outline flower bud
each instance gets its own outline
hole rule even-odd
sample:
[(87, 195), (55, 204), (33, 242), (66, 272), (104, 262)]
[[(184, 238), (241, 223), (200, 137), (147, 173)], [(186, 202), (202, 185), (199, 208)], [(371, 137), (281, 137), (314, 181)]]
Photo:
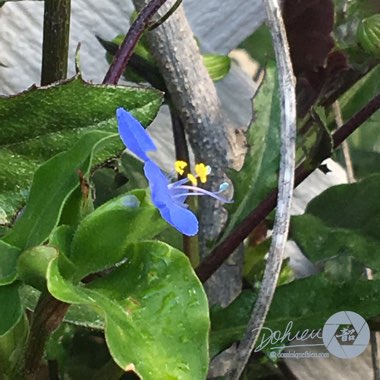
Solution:
[(380, 59), (380, 14), (375, 14), (362, 20), (358, 27), (357, 34), (357, 38), (363, 50), (375, 58)]

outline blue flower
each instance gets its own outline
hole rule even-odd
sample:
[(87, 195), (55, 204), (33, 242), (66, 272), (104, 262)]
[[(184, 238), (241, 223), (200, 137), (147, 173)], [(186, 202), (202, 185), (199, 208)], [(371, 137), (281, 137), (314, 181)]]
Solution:
[[(117, 111), (117, 116), (119, 127), (119, 133), (122, 140), (128, 149), (144, 161), (144, 171), (145, 175), (148, 180), (153, 204), (157, 207), (161, 215), (166, 221), (183, 234), (190, 236), (197, 234), (198, 230), (198, 221), (194, 213), (187, 208), (188, 207), (184, 202), (188, 196), (202, 196), (206, 195), (214, 198), (224, 203), (229, 203), (230, 201), (219, 196), (221, 192), (225, 191), (228, 187), (228, 183), (222, 183), (217, 192), (211, 192), (196, 186), (199, 180), (204, 184), (207, 180), (207, 176), (210, 172), (210, 168), (202, 163), (195, 165), (196, 176), (190, 173), (185, 178), (175, 182), (170, 182), (173, 175), (169, 177), (165, 176), (157, 164), (152, 161), (147, 155), (147, 152), (156, 150), (156, 147), (149, 135), (137, 120), (129, 113), (120, 107)], [(176, 161), (174, 167), (176, 172), (183, 175), (184, 171), (188, 164), (183, 161)]]
[(144, 173), (149, 182), (153, 204), (157, 207), (161, 215), (166, 221), (183, 234), (190, 236), (197, 234), (198, 230), (198, 222), (196, 217), (193, 212), (186, 208), (185, 201), (186, 197), (181, 196), (181, 189), (176, 189), (170, 186), (169, 180), (162, 172), (158, 166), (152, 161), (147, 161), (144, 166)]
[(125, 146), (133, 153), (142, 160), (145, 161), (150, 160), (146, 153), (150, 151), (156, 151), (157, 149), (149, 134), (145, 130), (138, 120), (137, 120), (128, 112), (122, 108), (118, 108), (116, 112), (117, 117), (119, 134)]

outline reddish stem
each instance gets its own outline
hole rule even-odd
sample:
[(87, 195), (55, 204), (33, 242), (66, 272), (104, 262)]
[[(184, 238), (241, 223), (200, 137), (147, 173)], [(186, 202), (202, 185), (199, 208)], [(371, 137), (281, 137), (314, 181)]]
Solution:
[[(264, 200), (238, 225), (226, 239), (216, 246), (207, 258), (200, 264), (196, 270), (197, 275), (202, 282), (206, 281), (223, 263), (249, 234), (249, 233), (263, 221), (276, 206), (278, 188), (272, 190)], [(380, 94), (372, 99), (369, 103), (333, 134), (333, 149), (337, 147), (378, 110), (380, 109)], [(312, 173), (316, 169), (302, 164), (295, 170), (295, 187), (297, 186)], [(321, 162), (327, 157), (324, 157)]]
[(157, 12), (158, 10), (167, 0), (151, 0), (141, 11), (127, 33), (106, 74), (103, 81), (103, 84), (117, 84), (126, 67), (126, 66), (132, 55), (135, 47), (140, 39), (142, 35), (149, 25), (152, 18)]

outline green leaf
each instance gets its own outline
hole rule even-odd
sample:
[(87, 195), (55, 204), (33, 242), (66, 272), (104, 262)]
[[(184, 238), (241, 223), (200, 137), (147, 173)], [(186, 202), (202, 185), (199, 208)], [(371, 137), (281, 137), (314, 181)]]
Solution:
[[(64, 322), (74, 325), (83, 327), (87, 329), (97, 330), (104, 331), (104, 318), (93, 308), (88, 305), (80, 304), (72, 304), (69, 308), (64, 318)], [(31, 286), (24, 284), (20, 289), (20, 295), (22, 302), (26, 309), (33, 311), (38, 301), (41, 292)]]
[(0, 286), (0, 361), (0, 365), (2, 378), (8, 379), (10, 380), (16, 378), (12, 375), (20, 358), (27, 337), (28, 329), (28, 323), (23, 311), (18, 292), (18, 283), (13, 283), (12, 285)]
[(291, 320), (294, 324), (293, 331), (304, 329), (315, 329), (322, 328), (327, 319), (333, 314), (342, 310), (350, 310), (358, 313), (364, 318), (368, 319), (380, 314), (380, 281), (376, 280), (362, 280), (350, 281), (343, 283), (332, 283), (323, 273), (318, 275), (298, 280), (286, 285), (277, 288), (275, 295), (265, 326), (269, 327), (273, 330), (283, 330)]
[(380, 192), (380, 175), (375, 175), (354, 184), (339, 185), (330, 188), (310, 202), (304, 215), (292, 217), (291, 236), (297, 243), (305, 255), (315, 262), (342, 255), (351, 256), (362, 263), (374, 269), (378, 268), (380, 264), (380, 239), (378, 231), (380, 220), (380, 200), (378, 196)]
[[(380, 173), (380, 135), (378, 129), (380, 122), (380, 111), (378, 110), (356, 131), (348, 138), (349, 146), (356, 178), (362, 178), (374, 173)], [(352, 116), (362, 108), (375, 96), (380, 93), (380, 65), (378, 65), (359, 81), (342, 96), (339, 101), (342, 111), (344, 121), (348, 121)], [(334, 122), (333, 115), (330, 115), (330, 129), (334, 126)], [(343, 157), (339, 156), (340, 162), (344, 163)]]
[(246, 50), (251, 56), (253, 58), (261, 64), (259, 65), (265, 66), (267, 62), (275, 60), (275, 56), (272, 43), (272, 38), (269, 29), (267, 25), (263, 25), (254, 32), (254, 33), (241, 43), (242, 44), (238, 47)]
[(20, 256), (17, 265), (17, 271), (19, 279), (23, 281), (26, 284), (32, 285), (34, 287), (42, 291), (46, 291), (46, 273), (48, 266), (53, 259), (58, 256), (58, 252), (55, 248), (47, 246), (38, 246), (28, 250), (24, 251)]
[(42, 244), (46, 240), (53, 229), (57, 224), (64, 204), (68, 197), (79, 185), (78, 169), (85, 174), (89, 171), (91, 167), (92, 157), (97, 148), (110, 141), (115, 135), (110, 133), (99, 131), (92, 131), (85, 135), (69, 150), (54, 157), (39, 167), (35, 174), (27, 205), (23, 213), (16, 222), (9, 234), (3, 238), (6, 242), (22, 249), (24, 249)]
[[(117, 129), (115, 114), (115, 109), (121, 106), (132, 112), (144, 125), (148, 125), (155, 116), (162, 102), (162, 94), (156, 90), (134, 87), (95, 85), (84, 82), (80, 77), (76, 77), (71, 80), (45, 87), (38, 88), (34, 87), (17, 95), (8, 97), (0, 97), (0, 118), (2, 127), (1, 131), (0, 152), (0, 206), (8, 214), (13, 214), (27, 198), (27, 190), (30, 185), (33, 174), (39, 164), (57, 154), (70, 148), (87, 131), (97, 129), (116, 133)], [(118, 142), (108, 151), (108, 156), (122, 151), (122, 144)]]
[(253, 123), (248, 130), (247, 141), (250, 147), (246, 155), (243, 167), (239, 172), (231, 171), (230, 177), (234, 185), (234, 203), (228, 208), (229, 212), (229, 220), (224, 235), (227, 236), (259, 203), (276, 185), (279, 163), (280, 141), (280, 108), (278, 90), (277, 71), (273, 62), (267, 68), (266, 74), (263, 82), (253, 102), (253, 106), (256, 116)]
[(19, 248), (12, 246), (1, 240), (0, 241), (0, 285), (5, 285), (11, 283), (16, 279), (17, 275), (16, 266), (18, 258), (21, 252)]
[(128, 253), (128, 245), (139, 240), (152, 238), (168, 226), (160, 216), (158, 210), (150, 203), (149, 196), (145, 190), (136, 190), (126, 194), (122, 195), (106, 203), (98, 208), (84, 219), (76, 231), (71, 246), (71, 251), (68, 258), (72, 264), (67, 268), (67, 272), (74, 280), (79, 280), (88, 274), (102, 270), (112, 266), (125, 258)]
[[(367, 320), (380, 315), (380, 280), (360, 280), (348, 281), (341, 283), (331, 282), (328, 276), (323, 273), (317, 275), (297, 280), (285, 285), (277, 287), (272, 304), (261, 334), (256, 344), (256, 348), (276, 330), (280, 331), (276, 336), (283, 336), (289, 323), (291, 323), (291, 337), (299, 331), (317, 329), (322, 328), (329, 317), (335, 313), (342, 310), (356, 311)], [(245, 291), (230, 306), (224, 309), (218, 308), (211, 311), (211, 321), (212, 327), (210, 337), (210, 348), (213, 355), (228, 347), (233, 343), (241, 339), (245, 331), (255, 300), (253, 292)], [(270, 343), (265, 348), (271, 348)], [(274, 342), (272, 345), (279, 345)]]
[(328, 157), (330, 157), (333, 151), (333, 142), (330, 131), (328, 130), (325, 109), (322, 107), (313, 107), (310, 111), (309, 127), (305, 133), (299, 135), (297, 139), (296, 162), (297, 164), (303, 162), (304, 165), (313, 169), (317, 167)]
[(145, 380), (168, 379), (202, 379), (206, 377), (208, 358), (208, 336), (209, 324), (207, 300), (202, 286), (194, 273), (188, 260), (182, 253), (163, 243), (157, 242), (144, 242), (135, 244), (129, 247), (127, 261), (103, 278), (94, 281), (86, 285), (77, 286), (63, 278), (58, 270), (57, 259), (51, 263), (48, 273), (48, 287), (52, 295), (64, 302), (90, 305), (104, 316), (106, 325), (105, 331), (107, 343), (113, 358), (120, 367), (126, 370), (133, 369)]
[(126, 151), (124, 151), (119, 159), (110, 160), (102, 167), (95, 170), (90, 180), (94, 187), (96, 196), (94, 202), (96, 207), (97, 207), (117, 196), (134, 189), (148, 188), (147, 180), (143, 173), (143, 169), (144, 163), (131, 155)]
[(121, 159), (120, 161), (122, 170), (128, 180), (127, 187), (130, 190), (137, 188), (146, 188), (148, 185), (147, 179), (143, 173), (143, 168), (144, 164), (142, 162), (126, 152), (121, 155)]
[(228, 73), (230, 69), (231, 65), (231, 60), (228, 56), (211, 54), (203, 54), (203, 60), (206, 67), (210, 76), (213, 81), (217, 81), (223, 79)]
[(252, 306), (256, 299), (256, 296), (254, 292), (250, 290), (244, 290), (228, 307), (224, 308), (219, 306), (215, 306), (210, 309), (211, 328), (210, 337), (210, 357), (212, 358), (229, 347), (233, 343), (242, 339), (248, 322), (250, 317)]
[[(361, 79), (347, 91), (339, 99), (339, 103), (341, 108), (343, 120), (347, 121), (357, 112), (362, 108), (375, 96), (379, 94), (380, 90), (380, 65), (378, 65), (373, 69)], [(330, 130), (335, 126), (334, 115), (331, 114), (329, 118), (330, 126)]]

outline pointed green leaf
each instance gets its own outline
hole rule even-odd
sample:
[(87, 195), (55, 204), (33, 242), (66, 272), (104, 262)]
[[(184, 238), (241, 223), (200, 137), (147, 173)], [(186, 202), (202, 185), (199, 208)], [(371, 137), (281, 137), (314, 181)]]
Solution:
[(53, 229), (57, 225), (64, 203), (72, 192), (79, 186), (78, 170), (81, 170), (85, 175), (90, 170), (93, 153), (104, 144), (116, 136), (108, 132), (94, 131), (85, 135), (69, 150), (54, 157), (39, 167), (35, 174), (27, 205), (23, 213), (16, 222), (12, 230), (3, 238), (6, 242), (22, 249), (24, 249), (42, 244), (46, 240)]
[(356, 280), (343, 283), (333, 283), (323, 274), (319, 274), (314, 276), (298, 280), (286, 285), (277, 288), (273, 302), (265, 325), (273, 330), (283, 330), (290, 321), (293, 321), (294, 326), (292, 329), (295, 333), (297, 330), (322, 328), (327, 319), (336, 312), (343, 310), (347, 310), (356, 312), (367, 319), (374, 317), (380, 314), (380, 280)]
[(250, 147), (246, 155), (243, 167), (239, 172), (233, 172), (229, 175), (234, 185), (234, 203), (228, 208), (229, 212), (229, 219), (224, 236), (228, 235), (259, 203), (276, 185), (279, 164), (280, 140), (280, 109), (278, 89), (277, 73), (274, 62), (267, 66), (267, 69), (265, 77), (257, 94), (254, 99), (253, 104), (255, 115), (255, 119), (248, 131), (247, 142)]
[(380, 264), (380, 240), (378, 228), (380, 221), (380, 200), (378, 195), (380, 191), (380, 175), (374, 175), (357, 183), (334, 186), (324, 192), (310, 202), (304, 215), (292, 217), (291, 230), (292, 237), (297, 243), (303, 252), (314, 262), (324, 260), (344, 254), (355, 258), (362, 263), (376, 270)]
[(207, 300), (204, 291), (187, 258), (180, 252), (164, 243), (156, 242), (144, 242), (135, 244), (129, 247), (127, 261), (105, 277), (85, 285), (77, 286), (63, 278), (59, 272), (56, 259), (52, 263), (48, 272), (48, 287), (53, 296), (65, 302), (90, 305), (105, 317), (105, 331), (107, 343), (114, 360), (123, 369), (134, 369), (144, 380), (169, 379), (202, 379), (206, 377), (208, 360), (208, 336), (209, 324)]
[(68, 256), (71, 264), (67, 271), (71, 278), (79, 280), (88, 274), (102, 270), (112, 266), (125, 258), (128, 253), (127, 246), (132, 243), (144, 239), (148, 239), (153, 237), (163, 230), (167, 225), (160, 216), (157, 209), (150, 203), (149, 196), (144, 190), (136, 190), (111, 200), (98, 208), (84, 219), (76, 231), (72, 241), (71, 250)]
[(268, 25), (264, 24), (256, 30), (253, 34), (248, 37), (240, 44), (239, 48), (245, 49), (255, 61), (257, 61), (261, 66), (265, 66), (268, 61), (273, 61), (275, 58), (272, 39), (270, 31)]
[[(353, 280), (342, 283), (331, 282), (324, 273), (297, 280), (285, 285), (277, 287), (271, 307), (260, 336), (255, 347), (261, 351), (267, 350), (274, 345), (278, 347), (280, 342), (273, 338), (271, 343), (268, 339), (273, 331), (273, 337), (284, 336), (286, 329), (290, 327), (292, 337), (299, 331), (303, 332), (306, 328), (310, 332), (314, 330), (322, 329), (328, 318), (339, 311), (345, 310), (357, 312), (367, 320), (380, 315), (380, 280)], [(254, 293), (246, 291), (226, 308), (214, 308), (211, 312), (211, 319), (212, 327), (210, 335), (210, 350), (213, 355), (228, 347), (233, 343), (241, 339), (244, 335), (255, 300)], [(282, 341), (281, 345), (289, 342)], [(264, 344), (266, 339), (269, 344)]]
[(0, 336), (0, 368), (2, 369), (1, 378), (3, 380), (11, 380), (16, 378), (15, 376), (20, 362), (24, 353), (25, 346), (29, 330), (29, 323), (26, 315), (22, 313), (22, 315), (15, 325), (4, 334)]
[(15, 378), (12, 374), (17, 364), (23, 349), (27, 335), (28, 329), (28, 324), (20, 300), (17, 283), (13, 283), (12, 285), (0, 286), (0, 363), (1, 375), (10, 380)]
[[(115, 109), (120, 106), (129, 110), (145, 125), (149, 124), (155, 116), (162, 102), (162, 94), (152, 89), (120, 86), (95, 85), (84, 82), (80, 77), (76, 77), (71, 80), (41, 88), (34, 87), (17, 95), (8, 97), (0, 97), (0, 121), (2, 126), (0, 136), (0, 206), (7, 214), (11, 214), (25, 202), (33, 174), (39, 164), (57, 154), (70, 148), (85, 133), (90, 130), (97, 129), (116, 133), (117, 129), (115, 114)], [(108, 157), (122, 150), (122, 145), (118, 140), (108, 153)]]
[(244, 290), (228, 307), (224, 308), (217, 306), (213, 306), (210, 310), (211, 327), (210, 338), (210, 357), (212, 358), (229, 347), (233, 343), (242, 339), (245, 331), (256, 296), (254, 292), (250, 290)]
[(5, 285), (11, 283), (16, 279), (17, 275), (16, 266), (18, 258), (21, 252), (19, 248), (12, 246), (1, 240), (0, 241), (0, 285)]
[[(378, 110), (356, 131), (349, 137), (348, 141), (353, 164), (354, 172), (356, 178), (362, 178), (374, 173), (380, 173), (380, 135), (378, 131), (378, 126), (380, 123), (380, 111)], [(378, 65), (373, 69), (352, 87), (338, 100), (341, 108), (344, 121), (348, 121), (352, 116), (362, 108), (374, 97), (380, 93), (380, 65)], [(329, 128), (335, 127), (334, 115), (331, 114), (329, 119), (330, 123)], [(340, 162), (344, 162), (342, 157)]]
[[(378, 65), (367, 74), (354, 85), (339, 98), (339, 102), (340, 106), (342, 112), (343, 120), (347, 121), (357, 112), (362, 108), (375, 96), (380, 93), (380, 66)], [(334, 116), (332, 113), (329, 118), (330, 128), (331, 130), (335, 125), (335, 121)]]

